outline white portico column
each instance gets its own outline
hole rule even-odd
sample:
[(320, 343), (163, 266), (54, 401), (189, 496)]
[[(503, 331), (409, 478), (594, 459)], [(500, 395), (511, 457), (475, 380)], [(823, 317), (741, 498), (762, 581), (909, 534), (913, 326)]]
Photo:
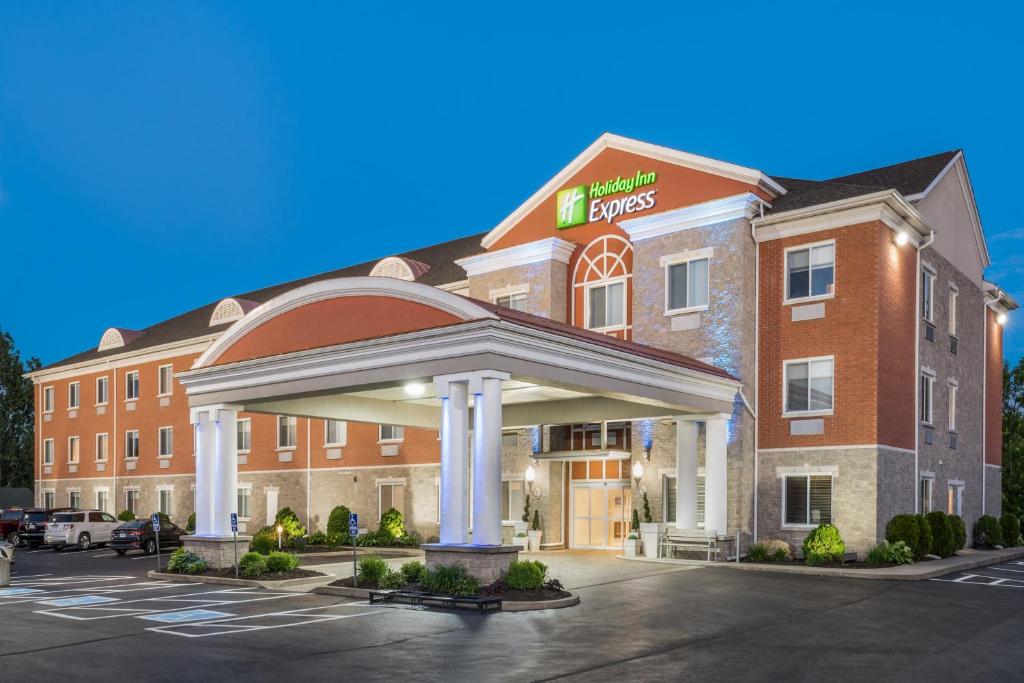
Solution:
[(226, 537), (231, 535), (230, 514), (236, 512), (237, 498), (237, 411), (233, 406), (215, 405), (192, 409), (192, 420), (196, 430), (196, 536)]
[(467, 491), (468, 381), (447, 376), (435, 378), (437, 394), (441, 401), (441, 423), (440, 427), (441, 447), (440, 492), (440, 544), (467, 544), (469, 518)]
[(698, 513), (697, 485), (698, 467), (697, 446), (698, 424), (694, 419), (676, 418), (676, 483), (677, 491), (675, 516), (677, 529), (697, 529)]
[(705, 418), (705, 529), (720, 534), (727, 534), (728, 512), (727, 498), (728, 484), (726, 420), (731, 417), (726, 414), (719, 414)]
[(470, 389), (474, 396), (473, 467), (473, 545), (501, 545), (502, 538), (500, 502), (501, 498), (501, 436), (502, 414), (501, 398), (502, 380), (509, 376), (493, 373), (486, 373), (470, 379)]

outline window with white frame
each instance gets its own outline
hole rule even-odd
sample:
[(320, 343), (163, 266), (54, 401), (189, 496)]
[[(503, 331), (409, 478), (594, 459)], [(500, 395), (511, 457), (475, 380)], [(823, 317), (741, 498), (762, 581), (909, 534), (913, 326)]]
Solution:
[[(663, 480), (663, 518), (666, 523), (675, 523), (676, 519), (678, 480), (675, 475), (664, 475)], [(704, 528), (705, 502), (705, 477), (702, 473), (697, 475), (697, 527)]]
[(109, 378), (104, 376), (96, 378), (96, 405), (104, 405), (108, 403), (109, 387)]
[(788, 301), (831, 296), (834, 292), (834, 277), (835, 245), (833, 241), (825, 243), (798, 247), (786, 250), (786, 300)]
[(96, 501), (96, 509), (105, 512), (110, 512), (108, 503), (109, 501), (109, 491), (106, 489), (98, 489), (95, 491)]
[(947, 514), (952, 515), (962, 516), (962, 507), (964, 487), (963, 483), (959, 482), (949, 482), (947, 489)]
[(43, 465), (52, 465), (54, 462), (54, 439), (50, 438), (51, 439), (45, 439), (43, 443)]
[(930, 425), (933, 423), (933, 408), (934, 386), (935, 377), (934, 373), (928, 370), (922, 370), (920, 378), (919, 396), (920, 420), (923, 424)]
[(277, 416), (278, 449), (284, 449), (295, 448), (297, 444), (297, 418), (293, 416)]
[(404, 427), (399, 425), (391, 425), (383, 424), (379, 426), (379, 442), (392, 442), (404, 440)]
[(927, 477), (922, 476), (919, 482), (919, 491), (918, 514), (926, 514), (932, 511), (932, 506), (933, 478), (929, 476)]
[(159, 427), (158, 447), (159, 445), (158, 456), (163, 457), (169, 457), (173, 455), (173, 428), (169, 426)]
[(68, 384), (68, 409), (75, 409), (79, 408), (80, 400), (80, 383), (77, 381)]
[(948, 385), (948, 431), (953, 432), (957, 432), (957, 403), (958, 383), (954, 380), (949, 380)]
[(51, 509), (55, 507), (55, 491), (51, 490), (43, 491), (42, 507), (47, 509)]
[(78, 436), (70, 436), (68, 439), (68, 463), (73, 464), (77, 464), (80, 459), (80, 440)]
[(404, 514), (404, 498), (405, 484), (400, 482), (382, 482), (378, 484), (378, 520), (388, 510), (393, 508)]
[(783, 506), (784, 526), (816, 526), (820, 524), (832, 522), (832, 493), (833, 479), (831, 475), (787, 475), (784, 481), (784, 501)]
[(525, 499), (525, 494), (524, 481), (521, 479), (506, 479), (501, 482), (501, 510), (502, 520), (506, 522), (516, 521), (520, 520), (524, 511)]
[(133, 515), (137, 515), (139, 511), (139, 506), (140, 494), (139, 489), (125, 489), (125, 509)]
[(788, 361), (784, 362), (784, 404), (786, 413), (804, 413), (827, 412), (833, 410), (834, 376), (834, 360), (831, 356)]
[(95, 458), (97, 462), (102, 462), (108, 459), (108, 433), (96, 433), (95, 454)]
[(495, 297), (494, 302), (497, 305), (519, 311), (525, 311), (527, 295), (525, 292), (519, 292), (517, 293), (512, 293)]
[(245, 486), (237, 488), (237, 514), (240, 519), (249, 519), (251, 511), (251, 486)]
[(125, 457), (129, 459), (139, 458), (139, 434), (138, 430), (129, 430), (125, 432)]
[(921, 315), (923, 319), (929, 322), (933, 322), (934, 306), (934, 291), (935, 273), (929, 267), (923, 267), (921, 271), (921, 281), (920, 285), (921, 289), (921, 303)]
[(68, 493), (68, 506), (75, 509), (81, 509), (81, 492), (77, 490), (70, 490)]
[(54, 409), (54, 387), (50, 386), (43, 388), (43, 411), (46, 413), (52, 413)]
[(959, 291), (952, 283), (949, 290), (948, 307), (948, 317), (949, 335), (953, 337), (957, 337), (957, 312)]
[(673, 261), (666, 264), (666, 312), (699, 309), (706, 309), (708, 304), (709, 276), (709, 259), (705, 257)]
[(251, 449), (251, 418), (243, 418), (237, 420), (236, 424), (237, 434), (237, 450), (240, 452), (249, 452)]
[(172, 515), (173, 493), (173, 488), (165, 488), (167, 487), (158, 489), (158, 496), (159, 512), (163, 515), (169, 517)]
[(125, 400), (128, 401), (137, 400), (139, 396), (139, 373), (137, 370), (128, 372), (125, 375)]
[(625, 301), (626, 285), (624, 281), (590, 285), (587, 289), (587, 328), (597, 330), (625, 326), (626, 299)]
[(166, 396), (172, 394), (173, 390), (173, 365), (163, 365), (158, 368), (158, 396)]
[(347, 442), (347, 422), (342, 420), (325, 420), (325, 445), (332, 446), (344, 446)]

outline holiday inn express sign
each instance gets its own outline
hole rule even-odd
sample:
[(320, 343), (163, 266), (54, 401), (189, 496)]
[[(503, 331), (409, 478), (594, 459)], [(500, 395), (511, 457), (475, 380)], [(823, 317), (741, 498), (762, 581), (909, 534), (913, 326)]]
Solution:
[[(656, 171), (646, 172), (638, 170), (635, 175), (625, 178), (621, 176), (602, 182), (595, 182), (589, 185), (579, 185), (559, 191), (556, 196), (556, 225), (558, 229), (564, 229), (603, 219), (610, 223), (617, 217), (655, 207), (655, 189), (637, 191), (653, 184), (657, 181)], [(625, 196), (606, 199), (607, 196), (625, 194)]]

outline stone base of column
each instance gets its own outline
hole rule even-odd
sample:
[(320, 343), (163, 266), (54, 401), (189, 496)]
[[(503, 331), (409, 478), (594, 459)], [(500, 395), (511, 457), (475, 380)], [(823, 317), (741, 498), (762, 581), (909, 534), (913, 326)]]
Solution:
[[(205, 560), (210, 568), (219, 569), (233, 567), (235, 563), (235, 557), (234, 536), (198, 536), (193, 535), (182, 537), (183, 545), (186, 551), (192, 552)], [(237, 535), (237, 553), (239, 560), (248, 550), (252, 537), (247, 535)]]
[(467, 544), (445, 544), (436, 543), (420, 545), (425, 552), (426, 565), (429, 570), (439, 565), (462, 565), (483, 585), (494, 582), (503, 576), (511, 562), (517, 560), (521, 546), (515, 545), (479, 546)]

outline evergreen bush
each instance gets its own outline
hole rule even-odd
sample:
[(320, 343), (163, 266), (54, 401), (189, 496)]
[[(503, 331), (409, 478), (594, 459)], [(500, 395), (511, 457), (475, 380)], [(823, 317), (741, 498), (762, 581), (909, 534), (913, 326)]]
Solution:
[(924, 514), (919, 514), (914, 516), (918, 520), (920, 531), (920, 548), (915, 550), (915, 557), (917, 557), (916, 553), (920, 551), (920, 560), (926, 555), (934, 553), (934, 545), (931, 527)]
[(947, 522), (951, 525), (954, 537), (954, 552), (964, 548), (966, 544), (967, 536), (965, 523), (961, 516), (954, 515), (947, 516)]
[(386, 534), (389, 539), (397, 539), (405, 536), (404, 520), (401, 512), (394, 508), (390, 508), (381, 515), (378, 531)]
[(256, 552), (249, 552), (242, 557), (239, 563), (239, 572), (241, 576), (250, 579), (255, 579), (267, 572), (267, 561), (263, 554)]
[(389, 570), (379, 579), (378, 584), (379, 588), (384, 589), (400, 589), (405, 587), (408, 582), (403, 573), (399, 571)]
[(193, 513), (189, 515), (186, 525), (186, 531), (190, 533), (194, 533), (195, 529), (196, 521), (196, 515), (193, 511)]
[(284, 540), (299, 537), (304, 537), (307, 531), (300, 521), (296, 513), (288, 507), (280, 508), (275, 518), (274, 525), (276, 534), (276, 526), (283, 526), (282, 534)]
[(978, 519), (975, 528), (975, 545), (982, 547), (990, 548), (1003, 544), (1002, 532), (1002, 528), (999, 521), (995, 517), (988, 515), (984, 515)]
[(339, 536), (347, 535), (349, 522), (350, 510), (347, 506), (342, 505), (338, 505), (331, 510), (328, 520), (326, 534), (328, 536), (334, 535)]
[(546, 565), (541, 562), (533, 560), (517, 560), (510, 563), (504, 579), (509, 588), (515, 590), (537, 590), (543, 585), (547, 569)]
[(440, 565), (432, 569), (427, 569), (421, 581), (421, 586), (426, 590), (433, 593), (460, 596), (473, 596), (479, 592), (479, 582), (469, 574), (465, 566), (461, 565)]
[(172, 553), (167, 565), (166, 570), (171, 573), (189, 574), (192, 575), (201, 573), (207, 569), (207, 564), (205, 560), (194, 553), (187, 551), (183, 547), (179, 547)]
[(417, 561), (410, 561), (402, 564), (400, 570), (408, 583), (420, 583), (427, 567), (421, 562)]
[(283, 552), (271, 552), (266, 559), (266, 571), (269, 573), (279, 573), (288, 572), (297, 568), (299, 564), (298, 557), (291, 553)]
[(379, 581), (389, 570), (388, 566), (385, 560), (377, 557), (367, 557), (359, 560), (357, 567), (357, 578), (360, 583), (379, 583)]
[(829, 562), (842, 562), (845, 552), (845, 545), (837, 528), (830, 524), (822, 524), (809, 532), (803, 543), (803, 549), (805, 560), (808, 564), (814, 565)]
[(124, 510), (118, 514), (117, 519), (124, 522), (133, 521), (135, 520), (135, 515), (131, 512), (127, 510)]
[(946, 513), (937, 510), (928, 513), (925, 517), (931, 529), (932, 541), (932, 553), (946, 558), (955, 552), (954, 546), (955, 542), (953, 531), (946, 519)]
[(930, 547), (924, 547), (918, 516), (909, 514), (897, 514), (890, 519), (886, 527), (886, 540), (891, 543), (902, 542), (912, 550), (916, 559), (921, 559), (930, 551)]
[(1016, 546), (1020, 544), (1021, 532), (1021, 525), (1019, 520), (1016, 515), (1008, 512), (1004, 514), (1000, 517), (1000, 525), (1002, 534), (1003, 544), (1007, 547)]

